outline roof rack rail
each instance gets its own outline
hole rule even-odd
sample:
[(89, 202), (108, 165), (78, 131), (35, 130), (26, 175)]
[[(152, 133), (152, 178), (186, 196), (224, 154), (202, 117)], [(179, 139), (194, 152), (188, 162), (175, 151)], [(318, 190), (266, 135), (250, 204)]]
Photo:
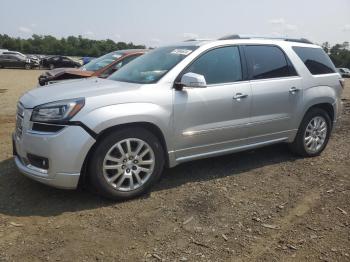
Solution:
[(241, 36), (237, 34), (232, 34), (234, 35), (227, 35), (220, 38), (217, 40), (226, 40), (241, 39), (249, 39), (246, 37), (241, 37)]
[(304, 43), (309, 44), (313, 44), (312, 42), (305, 38), (301, 38), (299, 39), (295, 38), (281, 37), (273, 37), (255, 36), (241, 36), (237, 34), (232, 34), (234, 35), (228, 35), (220, 38), (217, 40), (225, 40), (244, 39), (263, 39), (280, 40), (292, 42)]
[(194, 39), (188, 39), (183, 42), (185, 42), (200, 41), (209, 41), (213, 39), (205, 39), (207, 38), (203, 39), (198, 39), (192, 38)]

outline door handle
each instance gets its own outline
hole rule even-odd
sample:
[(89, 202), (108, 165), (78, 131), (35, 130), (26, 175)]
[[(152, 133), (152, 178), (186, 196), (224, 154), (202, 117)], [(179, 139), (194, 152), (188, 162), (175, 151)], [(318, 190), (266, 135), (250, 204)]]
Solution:
[(289, 93), (294, 94), (299, 91), (301, 90), (295, 87), (293, 87), (289, 89)]
[(248, 95), (247, 94), (237, 93), (233, 96), (234, 101), (235, 100), (240, 101), (240, 99), (248, 97)]

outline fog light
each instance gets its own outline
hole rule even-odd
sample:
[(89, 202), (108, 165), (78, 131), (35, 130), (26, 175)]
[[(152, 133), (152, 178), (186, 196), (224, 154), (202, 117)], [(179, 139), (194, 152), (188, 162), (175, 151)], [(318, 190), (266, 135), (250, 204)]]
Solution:
[(30, 164), (35, 167), (42, 169), (46, 169), (46, 171), (49, 167), (49, 162), (48, 158), (43, 157), (31, 154), (27, 154), (27, 158)]

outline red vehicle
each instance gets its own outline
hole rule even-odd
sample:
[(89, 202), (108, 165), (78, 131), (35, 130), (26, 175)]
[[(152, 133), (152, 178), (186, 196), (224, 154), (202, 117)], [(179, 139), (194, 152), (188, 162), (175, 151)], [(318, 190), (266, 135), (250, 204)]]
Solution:
[(120, 68), (139, 56), (147, 52), (147, 50), (141, 49), (130, 49), (128, 50), (121, 50), (112, 52), (91, 61), (85, 65), (79, 68), (59, 68), (47, 71), (39, 76), (39, 84), (42, 86), (51, 83), (57, 82), (63, 80), (85, 78), (91, 77), (95, 77), (106, 78)]

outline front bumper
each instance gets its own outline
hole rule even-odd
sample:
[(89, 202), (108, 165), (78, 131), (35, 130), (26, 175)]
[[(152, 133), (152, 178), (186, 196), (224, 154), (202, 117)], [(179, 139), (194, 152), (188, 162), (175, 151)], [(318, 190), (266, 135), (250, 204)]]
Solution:
[[(32, 179), (54, 187), (66, 189), (73, 189), (77, 188), (82, 167), (87, 154), (95, 141), (84, 129), (78, 126), (67, 126), (58, 132), (54, 133), (32, 131), (30, 127), (29, 117), (31, 112), (25, 113), (23, 123), (24, 123), (22, 136), (13, 135), (13, 148), (15, 164), (20, 172)], [(27, 155), (34, 155), (44, 157), (48, 159), (49, 163), (48, 169), (39, 168), (31, 163)]]
[(53, 187), (64, 189), (75, 189), (77, 188), (80, 176), (80, 173), (72, 174), (57, 173), (53, 178), (49, 178), (43, 175), (43, 173), (38, 169), (34, 167), (29, 165), (25, 165), (21, 160), (19, 156), (14, 156), (14, 158), (16, 166), (21, 173), (30, 178), (34, 180)]

